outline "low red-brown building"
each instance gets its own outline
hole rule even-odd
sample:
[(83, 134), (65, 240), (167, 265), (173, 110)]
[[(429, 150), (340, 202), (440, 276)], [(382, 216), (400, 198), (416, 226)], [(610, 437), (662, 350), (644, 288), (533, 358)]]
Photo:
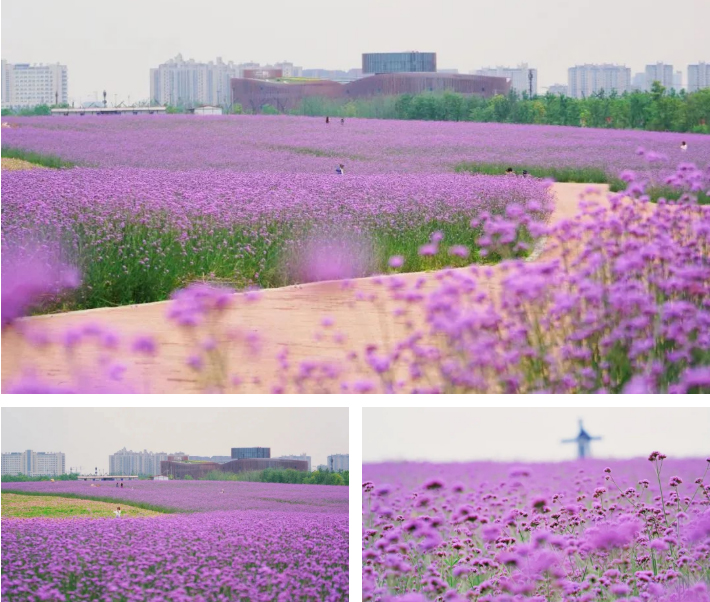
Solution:
[(369, 76), (346, 84), (342, 84), (327, 80), (318, 80), (299, 82), (277, 82), (235, 77), (231, 80), (232, 102), (241, 104), (246, 110), (257, 112), (268, 103), (282, 113), (297, 108), (305, 97), (321, 97), (333, 99), (349, 99), (366, 98), (381, 95), (388, 96), (429, 92), (452, 92), (490, 97), (498, 94), (505, 95), (510, 91), (510, 82), (507, 78), (486, 76), (440, 73), (388, 73)]

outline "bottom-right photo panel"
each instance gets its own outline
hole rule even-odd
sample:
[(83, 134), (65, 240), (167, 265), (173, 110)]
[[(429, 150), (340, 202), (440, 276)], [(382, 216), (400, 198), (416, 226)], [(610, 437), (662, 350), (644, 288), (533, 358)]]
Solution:
[(710, 602), (710, 408), (469, 408), (363, 408), (363, 600), (379, 602), (536, 602), (551, 601)]

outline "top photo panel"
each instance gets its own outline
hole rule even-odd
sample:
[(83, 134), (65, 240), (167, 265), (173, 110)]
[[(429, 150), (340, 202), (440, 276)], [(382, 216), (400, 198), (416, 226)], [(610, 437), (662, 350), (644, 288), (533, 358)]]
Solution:
[[(217, 0), (204, 12), (184, 0), (152, 2), (137, 14), (71, 0), (64, 2), (6, 0), (2, 7), (2, 393), (443, 394), (710, 393), (710, 50), (707, 40), (710, 4), (699, 0), (678, 0), (678, 11), (694, 16), (682, 28), (668, 29), (656, 11), (600, 0), (584, 13), (585, 25), (604, 38), (593, 46), (578, 32), (579, 8), (554, 1), (499, 3), (485, 8), (462, 2), (363, 1), (347, 8), (315, 1), (300, 5), (276, 0), (268, 17), (261, 8)], [(643, 35), (606, 35), (625, 26)], [(393, 28), (406, 15), (407, 28)]]

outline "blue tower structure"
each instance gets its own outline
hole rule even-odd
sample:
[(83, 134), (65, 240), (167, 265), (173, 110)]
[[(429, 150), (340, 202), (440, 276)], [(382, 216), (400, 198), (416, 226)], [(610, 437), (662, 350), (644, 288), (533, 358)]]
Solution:
[(579, 427), (580, 431), (576, 438), (563, 440), (562, 443), (576, 443), (578, 448), (578, 459), (584, 459), (591, 456), (590, 446), (590, 442), (594, 440), (601, 440), (601, 437), (591, 436), (587, 433), (583, 427), (582, 420), (579, 420)]

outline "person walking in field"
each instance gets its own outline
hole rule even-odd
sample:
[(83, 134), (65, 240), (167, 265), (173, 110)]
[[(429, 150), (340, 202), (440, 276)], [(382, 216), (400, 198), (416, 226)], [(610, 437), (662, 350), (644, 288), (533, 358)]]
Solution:
[(680, 147), (681, 151), (683, 151), (683, 152), (687, 151), (687, 143), (684, 141), (682, 141)]
[(336, 169), (336, 174), (343, 175), (344, 175), (344, 164), (339, 164), (339, 165)]
[(328, 124), (330, 123), (329, 118), (329, 116), (326, 116), (326, 118), (325, 123)]
[(512, 167), (508, 167), (506, 170), (506, 175), (515, 175), (515, 173)]
[(342, 125), (344, 125), (345, 121), (344, 122), (344, 118), (341, 118), (340, 123)]
[(120, 483), (120, 488), (123, 488), (123, 482)]
[(117, 519), (120, 519), (121, 515), (121, 510), (120, 505), (115, 512), (114, 510), (114, 513)]

